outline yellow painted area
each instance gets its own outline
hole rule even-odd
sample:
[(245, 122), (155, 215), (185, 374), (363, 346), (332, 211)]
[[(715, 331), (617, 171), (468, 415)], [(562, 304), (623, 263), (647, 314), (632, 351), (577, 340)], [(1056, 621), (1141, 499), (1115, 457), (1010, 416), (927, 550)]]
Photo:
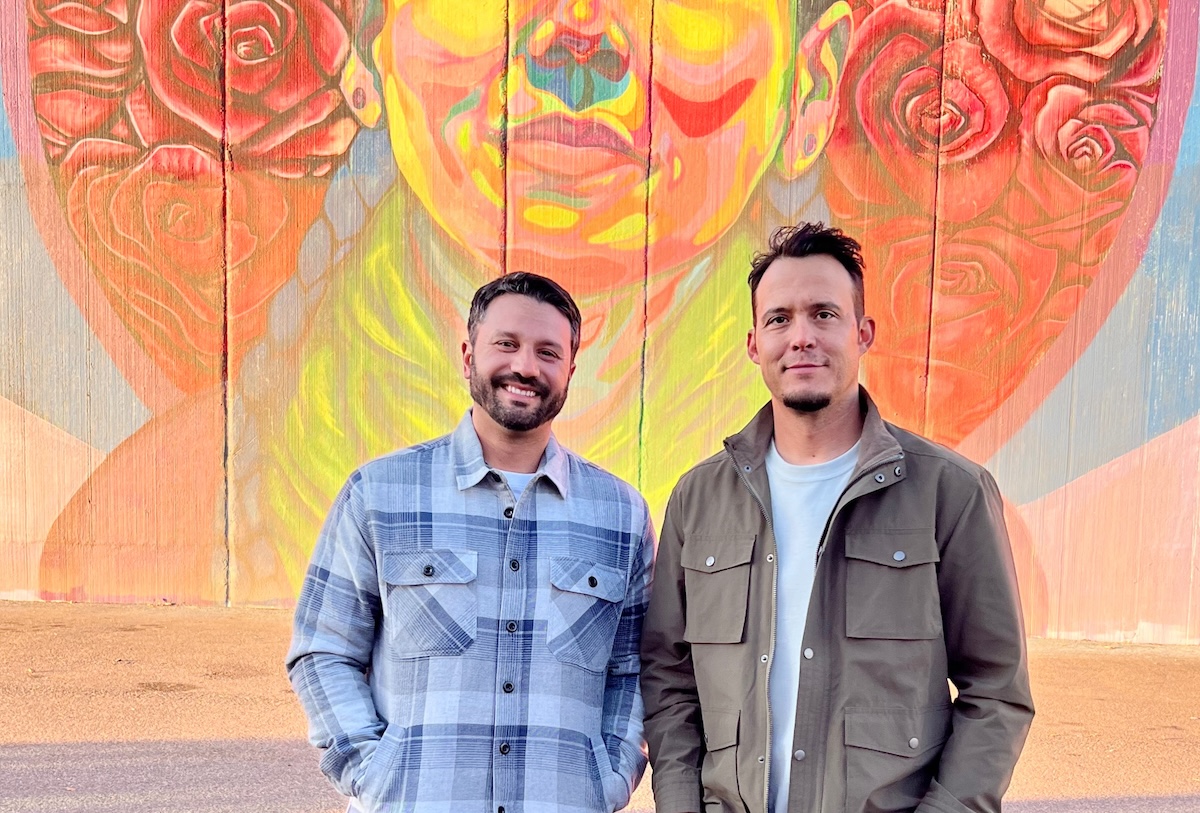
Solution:
[(548, 204), (537, 204), (526, 207), (522, 213), (525, 220), (535, 225), (551, 230), (559, 231), (569, 229), (579, 222), (581, 215), (578, 211), (566, 207)]
[(590, 21), (593, 17), (595, 13), (592, 0), (576, 0), (572, 7), (572, 13), (576, 21), (583, 23)]
[(454, 52), (465, 57), (477, 56), (494, 50), (505, 42), (507, 0), (473, 0), (471, 11), (467, 14), (458, 4), (439, 2), (416, 2), (412, 10), (412, 24), (421, 35), (434, 42), (443, 43), (453, 48)]
[(635, 237), (639, 243), (644, 241), (646, 229), (646, 217), (644, 213), (640, 212), (628, 216), (620, 220), (611, 227), (589, 237), (588, 242), (595, 245), (614, 245), (621, 246), (630, 243)]
[(487, 177), (479, 169), (471, 170), (471, 179), (482, 194), (495, 206), (499, 209), (503, 207), (503, 200), (500, 191), (494, 188)]
[(709, 9), (683, 5), (675, 2), (657, 3), (656, 8), (659, 18), (659, 23), (682, 50), (696, 54), (715, 54), (723, 50), (726, 39), (725, 29), (726, 23), (725, 15)]

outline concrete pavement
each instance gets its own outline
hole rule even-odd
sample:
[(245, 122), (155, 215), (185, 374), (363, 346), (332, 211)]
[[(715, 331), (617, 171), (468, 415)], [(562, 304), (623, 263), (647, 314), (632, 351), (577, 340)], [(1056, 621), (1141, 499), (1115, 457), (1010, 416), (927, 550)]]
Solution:
[[(345, 806), (316, 770), (317, 755), (304, 741), (304, 721), (282, 670), (291, 621), (287, 613), (267, 610), (138, 607), (0, 602), (0, 813), (339, 813)], [(1004, 808), (1010, 813), (1200, 813), (1200, 649), (1032, 641), (1031, 666), (1038, 716)], [(652, 813), (648, 782), (642, 782), (630, 811)]]

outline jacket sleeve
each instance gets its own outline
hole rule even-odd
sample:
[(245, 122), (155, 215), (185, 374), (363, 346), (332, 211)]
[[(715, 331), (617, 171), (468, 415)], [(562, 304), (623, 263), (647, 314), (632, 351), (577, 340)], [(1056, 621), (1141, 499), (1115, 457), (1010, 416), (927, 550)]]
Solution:
[(952, 732), (942, 752), (936, 778), (916, 813), (998, 813), (1034, 714), (1028, 676), (1026, 646), (1014, 564), (1003, 518), (1002, 500), (993, 478), (981, 469), (977, 487), (942, 544), (938, 579), (950, 677), (958, 692), (952, 715)]
[(289, 678), (309, 721), (309, 741), (322, 752), (320, 768), (340, 793), (347, 796), (356, 796), (356, 787), (386, 727), (376, 712), (367, 679), (381, 607), (374, 553), (364, 537), (365, 515), (357, 486), (361, 475), (355, 473), (337, 497), (321, 533), (305, 578), (294, 617), (292, 644), (286, 659)]
[(626, 593), (607, 671), (602, 724), (602, 735), (613, 770), (611, 787), (604, 788), (609, 810), (618, 810), (626, 806), (646, 767), (643, 733), (644, 706), (639, 685), (639, 647), (651, 588), (655, 540), (648, 508), (642, 503), (645, 525), (639, 536), (640, 541), (633, 553)]
[(668, 504), (655, 565), (655, 585), (649, 605), (642, 640), (642, 687), (646, 710), (645, 725), (652, 770), (653, 791), (657, 813), (697, 813), (702, 810), (701, 767), (704, 754), (701, 714), (690, 646), (684, 639), (686, 603), (681, 557), (683, 543), (681, 526), (677, 520), (679, 509), (678, 490)]

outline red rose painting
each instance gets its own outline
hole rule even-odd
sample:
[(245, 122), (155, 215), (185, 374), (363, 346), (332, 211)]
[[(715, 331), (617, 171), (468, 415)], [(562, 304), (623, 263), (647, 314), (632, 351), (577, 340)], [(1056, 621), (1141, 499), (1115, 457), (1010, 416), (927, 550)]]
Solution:
[(344, 155), (358, 128), (341, 91), (341, 75), (351, 55), (345, 7), (317, 0), (246, 0), (232, 3), (101, 0), (55, 2), (32, 0), (27, 10), (34, 103), (43, 140), (73, 231), (97, 281), (126, 328), (169, 379), (184, 392), (195, 392), (236, 373), (241, 355), (264, 332), (266, 303), (294, 271), (298, 246), (319, 210), (326, 177)]

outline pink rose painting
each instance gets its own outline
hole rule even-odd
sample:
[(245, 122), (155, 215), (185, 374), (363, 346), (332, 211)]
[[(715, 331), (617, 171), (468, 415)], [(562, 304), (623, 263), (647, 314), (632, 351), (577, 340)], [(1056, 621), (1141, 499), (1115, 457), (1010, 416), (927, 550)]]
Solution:
[(322, 0), (244, 0), (240, 2), (89, 2), (29, 0), (30, 70), (39, 125), (70, 225), (103, 292), (134, 339), (181, 391), (195, 392), (237, 374), (241, 356), (264, 331), (267, 303), (292, 273), (298, 245), (317, 214), (328, 175), (345, 154), (358, 128), (340, 87), (351, 50), (347, 7)]

